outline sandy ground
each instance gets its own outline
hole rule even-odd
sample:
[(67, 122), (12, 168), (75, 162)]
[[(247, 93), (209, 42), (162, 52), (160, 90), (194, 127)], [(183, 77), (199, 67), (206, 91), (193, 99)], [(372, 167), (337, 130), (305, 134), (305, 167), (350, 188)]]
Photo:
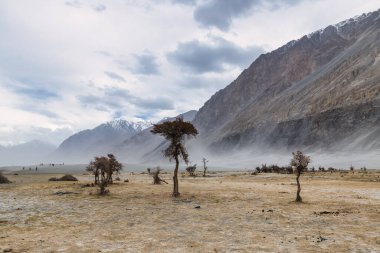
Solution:
[[(152, 185), (150, 176), (143, 174), (134, 174), (126, 173), (121, 175), (122, 180), (128, 178), (130, 183), (118, 182), (110, 187), (110, 195), (103, 197), (96, 195), (96, 187), (81, 187), (93, 179), (90, 175), (76, 174), (80, 182), (48, 182), (48, 178), (58, 175), (39, 172), (18, 172), (18, 176), (9, 171), (7, 177), (15, 183), (0, 186), (0, 252), (181, 252), (380, 252), (380, 172), (360, 173), (324, 173), (306, 174), (301, 177), (303, 204), (294, 203), (296, 189), (294, 175), (264, 174), (254, 175), (244, 172), (227, 172), (211, 174), (208, 178), (180, 176), (180, 198), (174, 200), (170, 195), (172, 188), (170, 173), (162, 176), (169, 181), (169, 185)], [(54, 195), (59, 191), (70, 191), (76, 194)], [(194, 207), (200, 205), (199, 209)]]

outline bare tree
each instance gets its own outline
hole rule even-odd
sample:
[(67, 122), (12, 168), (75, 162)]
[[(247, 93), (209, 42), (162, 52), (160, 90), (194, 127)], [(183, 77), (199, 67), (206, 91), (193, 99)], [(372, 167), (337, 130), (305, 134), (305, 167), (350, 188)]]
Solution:
[(301, 189), (300, 183), (299, 180), (301, 173), (306, 170), (308, 165), (310, 162), (311, 161), (309, 156), (304, 155), (301, 151), (296, 151), (298, 152), (292, 153), (293, 157), (291, 160), (290, 165), (295, 169), (296, 173), (297, 191), (296, 202), (302, 202), (302, 199), (300, 195)]
[(202, 159), (204, 171), (203, 172), (203, 177), (206, 177), (207, 166), (206, 163), (208, 163), (208, 160), (205, 158)]
[(159, 175), (162, 170), (159, 166), (157, 167), (153, 170), (154, 171), (149, 170), (149, 174), (153, 177), (153, 184), (161, 184), (161, 182), (163, 182), (167, 184), (168, 184), (165, 180), (160, 177)]
[(151, 132), (154, 134), (158, 134), (164, 137), (170, 142), (169, 146), (164, 152), (164, 156), (169, 158), (170, 162), (173, 158), (176, 163), (174, 171), (173, 180), (174, 183), (172, 196), (177, 198), (180, 194), (178, 190), (178, 176), (179, 162), (180, 156), (187, 165), (188, 163), (188, 155), (187, 151), (184, 146), (183, 143), (185, 137), (195, 137), (198, 133), (197, 129), (189, 122), (184, 122), (182, 118), (178, 117), (173, 121), (169, 121), (159, 124), (154, 124)]

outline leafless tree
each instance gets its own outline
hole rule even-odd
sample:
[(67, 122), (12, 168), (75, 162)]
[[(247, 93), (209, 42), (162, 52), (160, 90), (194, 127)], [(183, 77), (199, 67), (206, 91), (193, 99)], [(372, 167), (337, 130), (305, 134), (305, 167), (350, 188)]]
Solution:
[(306, 170), (308, 165), (310, 162), (311, 161), (309, 156), (304, 155), (301, 151), (296, 151), (298, 152), (293, 152), (293, 157), (291, 160), (290, 165), (294, 168), (296, 173), (297, 191), (296, 202), (302, 202), (302, 199), (300, 195), (301, 189), (300, 183), (299, 180), (301, 173)]
[(202, 159), (204, 171), (203, 172), (203, 177), (206, 177), (207, 166), (208, 160), (205, 158)]
[(188, 158), (189, 156), (183, 144), (184, 138), (187, 137), (195, 137), (198, 133), (197, 129), (189, 122), (185, 122), (180, 116), (173, 121), (167, 121), (163, 123), (153, 125), (153, 129), (150, 131), (154, 134), (158, 134), (164, 137), (170, 142), (169, 146), (164, 152), (164, 156), (169, 158), (169, 160), (174, 159), (176, 164), (175, 166), (173, 178), (174, 185), (173, 186), (173, 197), (177, 197), (181, 195), (178, 190), (178, 179), (179, 159), (182, 158), (185, 163), (188, 164)]
[(160, 177), (159, 175), (162, 170), (159, 166), (155, 168), (154, 169), (153, 171), (149, 170), (149, 174), (153, 177), (153, 184), (161, 184), (161, 182), (163, 182), (167, 184), (168, 184), (165, 180)]

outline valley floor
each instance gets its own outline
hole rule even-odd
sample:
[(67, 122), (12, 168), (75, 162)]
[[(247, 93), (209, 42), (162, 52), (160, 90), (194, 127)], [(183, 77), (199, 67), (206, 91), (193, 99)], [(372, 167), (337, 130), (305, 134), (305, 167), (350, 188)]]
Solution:
[[(103, 197), (96, 195), (96, 187), (81, 187), (93, 180), (90, 175), (76, 174), (80, 182), (48, 182), (48, 178), (58, 175), (43, 173), (25, 172), (18, 175), (9, 172), (7, 176), (14, 183), (0, 186), (0, 252), (182, 252), (380, 252), (380, 172), (359, 173), (343, 172), (306, 174), (301, 177), (303, 204), (294, 203), (296, 188), (294, 175), (264, 174), (255, 175), (245, 172), (223, 172), (211, 174), (207, 178), (180, 176), (180, 198), (174, 200), (170, 195), (172, 189), (171, 174), (162, 174), (170, 185), (152, 185), (152, 179), (149, 175), (125, 173), (121, 175), (122, 181), (116, 183), (110, 187), (110, 195)], [(59, 191), (64, 192), (69, 191), (76, 194), (55, 195)], [(126, 178), (130, 179), (128, 183), (122, 182)]]

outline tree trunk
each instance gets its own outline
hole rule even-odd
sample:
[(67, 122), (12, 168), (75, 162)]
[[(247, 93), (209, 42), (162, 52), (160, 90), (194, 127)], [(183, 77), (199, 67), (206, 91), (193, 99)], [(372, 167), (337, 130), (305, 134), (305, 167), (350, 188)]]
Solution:
[(175, 160), (176, 164), (173, 177), (173, 181), (174, 183), (173, 188), (173, 192), (172, 196), (175, 197), (179, 197), (180, 195), (179, 191), (178, 190), (178, 177), (177, 177), (179, 166), (179, 160), (177, 155), (175, 158)]
[(297, 183), (297, 191), (296, 202), (302, 202), (302, 199), (300, 195), (301, 189), (300, 183), (299, 181), (300, 175), (301, 173), (299, 169), (297, 169), (297, 175), (296, 179)]

